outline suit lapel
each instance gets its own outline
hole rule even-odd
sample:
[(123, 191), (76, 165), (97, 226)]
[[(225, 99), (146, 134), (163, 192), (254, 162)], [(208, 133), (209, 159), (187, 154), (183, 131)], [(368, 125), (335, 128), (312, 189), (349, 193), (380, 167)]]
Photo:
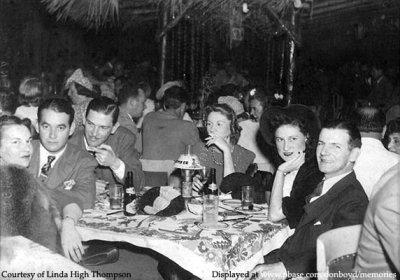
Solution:
[(60, 185), (63, 185), (64, 182), (69, 179), (67, 175), (71, 174), (74, 167), (75, 163), (72, 158), (73, 152), (71, 148), (68, 144), (64, 152), (61, 156), (56, 162), (53, 167), (49, 170), (48, 175), (48, 179), (47, 177), (46, 183), (48, 187), (53, 189)]
[(312, 202), (305, 205), (304, 208), (305, 213), (303, 218), (300, 222), (298, 226), (299, 227), (303, 226), (307, 224), (312, 221), (314, 221), (321, 216), (322, 213), (331, 205), (331, 201), (337, 197), (348, 185), (356, 179), (354, 171), (349, 174), (336, 183), (328, 192), (316, 200)]

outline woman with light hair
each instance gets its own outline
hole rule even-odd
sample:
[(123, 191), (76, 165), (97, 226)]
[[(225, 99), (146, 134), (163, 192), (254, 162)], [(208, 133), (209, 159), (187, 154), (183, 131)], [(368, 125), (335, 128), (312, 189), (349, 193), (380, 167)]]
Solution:
[(72, 102), (74, 110), (75, 110), (74, 121), (76, 128), (80, 128), (83, 124), (85, 119), (86, 109), (88, 105), (92, 99), (100, 96), (100, 93), (98, 93), (94, 90), (92, 82), (83, 74), (82, 70), (78, 68), (73, 73), (67, 80), (65, 84), (65, 88), (67, 91), (67, 93)]

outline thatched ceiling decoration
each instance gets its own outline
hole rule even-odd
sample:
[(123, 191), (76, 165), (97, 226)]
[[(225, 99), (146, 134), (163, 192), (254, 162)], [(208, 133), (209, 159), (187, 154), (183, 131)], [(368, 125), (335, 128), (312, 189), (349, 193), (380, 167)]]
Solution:
[[(227, 32), (232, 26), (233, 15), (238, 15), (240, 25), (251, 30), (257, 34), (262, 34), (262, 36), (266, 36), (275, 32), (277, 28), (282, 28), (283, 19), (288, 8), (294, 2), (307, 3), (313, 0), (118, 0), (40, 0), (47, 6), (47, 10), (51, 13), (56, 14), (58, 20), (63, 20), (70, 19), (81, 23), (89, 28), (99, 28), (106, 25), (116, 24), (125, 29), (134, 26), (139, 26), (144, 23), (150, 21), (157, 23), (162, 12), (167, 12), (169, 17), (168, 25), (161, 30), (158, 35), (163, 36), (178, 23), (182, 19), (189, 20), (195, 24), (211, 27), (214, 31), (222, 34)], [(282, 20), (277, 22), (277, 18)], [(244, 2), (246, 6), (244, 10)]]
[(48, 11), (53, 14), (56, 14), (57, 20), (64, 21), (69, 19), (77, 22), (81, 22), (85, 27), (97, 29), (102, 26), (109, 24), (116, 24), (119, 17), (119, 5), (118, 0), (41, 0), (42, 3), (46, 5)]

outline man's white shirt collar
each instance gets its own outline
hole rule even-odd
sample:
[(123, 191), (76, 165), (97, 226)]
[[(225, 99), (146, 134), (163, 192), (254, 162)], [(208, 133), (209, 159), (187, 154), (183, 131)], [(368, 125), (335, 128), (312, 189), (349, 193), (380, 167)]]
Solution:
[(41, 168), (46, 164), (48, 160), (48, 156), (55, 156), (55, 160), (51, 163), (51, 167), (54, 167), (55, 164), (60, 157), (61, 157), (65, 150), (67, 146), (66, 144), (65, 147), (63, 149), (56, 153), (52, 153), (46, 150), (44, 146), (40, 143), (40, 151), (39, 156), (40, 154), (39, 163), (39, 169), (38, 176), (40, 176), (41, 172)]

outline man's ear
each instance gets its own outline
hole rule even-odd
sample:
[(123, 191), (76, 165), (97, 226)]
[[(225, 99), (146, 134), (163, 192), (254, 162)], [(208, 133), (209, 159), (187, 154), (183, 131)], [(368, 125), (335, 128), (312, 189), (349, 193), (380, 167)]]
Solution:
[(129, 105), (130, 103), (131, 107), (135, 107), (137, 102), (138, 101), (134, 98), (130, 98), (129, 101)]
[(180, 117), (182, 120), (186, 111), (186, 103), (182, 103), (180, 107), (179, 106)]
[(39, 134), (39, 124), (40, 123), (36, 122), (32, 125), (36, 132)]
[(117, 121), (113, 127), (112, 126), (111, 134), (114, 134), (120, 125), (118, 121)]
[(69, 137), (70, 135), (71, 137), (74, 132), (76, 128), (75, 122), (72, 122), (69, 133)]
[(356, 147), (352, 149), (349, 157), (349, 162), (355, 163), (360, 153), (360, 148)]

